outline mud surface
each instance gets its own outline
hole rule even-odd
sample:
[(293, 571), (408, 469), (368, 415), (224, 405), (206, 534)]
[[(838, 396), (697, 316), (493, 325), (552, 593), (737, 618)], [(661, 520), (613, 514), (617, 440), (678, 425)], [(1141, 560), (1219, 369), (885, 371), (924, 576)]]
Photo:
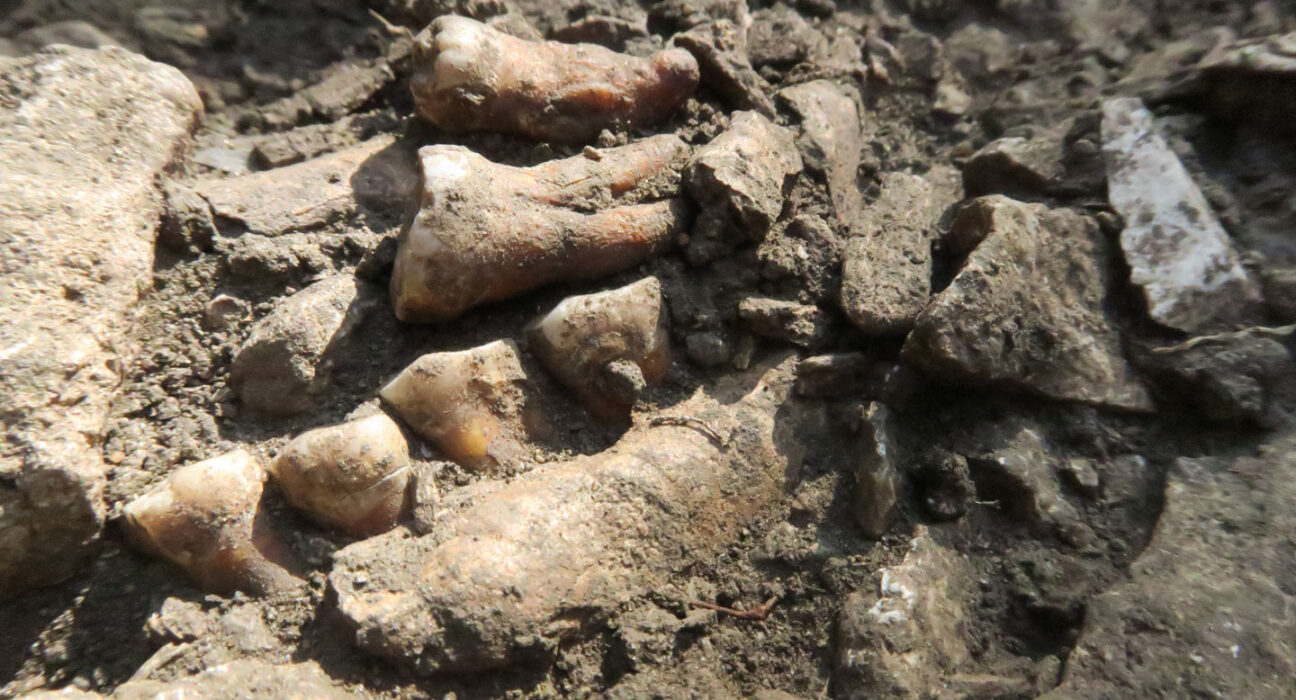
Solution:
[[(921, 526), (925, 543), (958, 553), (943, 601), (958, 619), (915, 634), (948, 697), (1033, 698), (1063, 684), (1069, 657), (1087, 631), (1089, 602), (1130, 579), (1129, 569), (1154, 536), (1170, 471), (1185, 459), (1205, 471), (1252, 457), (1293, 429), (1296, 408), (1291, 333), (1256, 334), (1185, 346), (1188, 336), (1153, 324), (1114, 242), (1122, 224), (1107, 201), (1098, 128), (1104, 95), (1142, 95), (1268, 298), (1243, 324), (1271, 328), (1292, 322), (1296, 253), (1296, 136), (1241, 100), (1221, 118), (1209, 99), (1174, 91), (1175, 77), (1209, 50), (1214, 32), (1254, 38), (1296, 30), (1296, 5), (1290, 2), (943, 0), (753, 2), (746, 83), (712, 79), (661, 127), (599, 137), (599, 148), (668, 132), (697, 147), (725, 130), (742, 89), (756, 90), (795, 134), (807, 168), (789, 179), (782, 209), (761, 241), (740, 240), (699, 265), (680, 248), (601, 280), (553, 285), (430, 325), (400, 323), (383, 295), (330, 352), (327, 374), (284, 412), (246, 406), (230, 383), (234, 359), (255, 324), (295, 291), (340, 272), (382, 289), (389, 283), (397, 235), (413, 211), (418, 147), (458, 143), (495, 162), (525, 166), (582, 153), (582, 147), (505, 136), (446, 134), (416, 118), (408, 87), (410, 40), (369, 13), (419, 29), (433, 6), (477, 7), (478, 3), (326, 0), (29, 0), (0, 3), (0, 49), (19, 54), (41, 40), (30, 31), (69, 19), (88, 22), (121, 45), (182, 70), (207, 106), (187, 169), (170, 180), (151, 287), (133, 313), (130, 357), (105, 425), (108, 525), (94, 562), (67, 582), (0, 604), (0, 698), (69, 686), (107, 694), (133, 677), (166, 682), (230, 661), (316, 662), (335, 684), (374, 697), (739, 697), (775, 689), (800, 697), (924, 697), (920, 679), (886, 680), (874, 637), (851, 628), (878, 599), (882, 570), (901, 571)], [(280, 599), (206, 596), (173, 567), (128, 547), (117, 519), (122, 505), (183, 465), (243, 447), (267, 461), (303, 431), (376, 412), (380, 387), (422, 354), (521, 338), (523, 326), (567, 297), (630, 283), (651, 274), (663, 281), (675, 359), (663, 383), (640, 397), (634, 421), (647, 426), (714, 382), (789, 352), (811, 357), (777, 420), (792, 447), (782, 497), (730, 537), (679, 555), (678, 566), (551, 655), (480, 674), (431, 673), (361, 651), (328, 583), (334, 553), (357, 540), (300, 517), (269, 484), (263, 507), (308, 569), (306, 592)], [(1118, 348), (1158, 402), (1066, 402), (1101, 390), (1032, 392), (1030, 379), (925, 371), (900, 352), (918, 306), (874, 336), (853, 325), (840, 297), (843, 255), (875, 245), (851, 242), (900, 172), (924, 178), (932, 204), (993, 192), (1081, 212), (1106, 266), (1104, 346)], [(451, 513), (521, 474), (609, 449), (625, 427), (595, 422), (526, 356), (528, 374), (541, 384), (547, 429), (527, 463), (480, 474), (443, 460), (430, 444), (408, 434), (414, 467), (433, 475), (442, 508)], [(519, 12), (540, 35), (600, 40), (615, 49), (646, 56), (687, 27), (685, 3), (519, 0)], [(905, 241), (917, 255), (886, 254), (883, 287), (941, 293), (969, 253), (944, 234), (952, 217), (941, 210)], [(875, 541), (858, 524), (860, 465), (879, 433), (860, 422), (873, 401), (889, 405), (888, 452), (897, 472), (894, 512)], [(860, 142), (817, 151), (803, 107), (778, 96), (781, 89), (823, 79), (857, 102)], [(1120, 676), (1084, 667), (1089, 675), (1168, 693), (1229, 689), (1206, 680), (1175, 686), (1196, 667), (1191, 642), (1141, 633), (1118, 651), (1135, 657), (1145, 642), (1185, 671), (1141, 667)], [(1063, 365), (1047, 339), (1024, 335), (1004, 350)], [(1292, 539), (1288, 531), (1273, 578), (1291, 603)], [(978, 164), (984, 146), (1006, 136), (1032, 146)], [(1109, 629), (1082, 646), (1088, 663), (1117, 647)], [(1267, 659), (1265, 672), (1293, 672), (1290, 641)], [(1057, 690), (1083, 697), (1105, 693), (1078, 676)], [(695, 604), (750, 610), (772, 599), (768, 616), (737, 616)], [(1267, 697), (1296, 697), (1296, 685), (1254, 685)], [(1149, 606), (1146, 597), (1103, 597), (1104, 620), (1114, 599)], [(910, 221), (883, 202), (877, 220)], [(253, 184), (237, 179), (296, 166)], [(314, 157), (361, 152), (322, 166)], [(319, 195), (343, 178), (345, 194)], [(856, 646), (866, 668), (844, 659)]]

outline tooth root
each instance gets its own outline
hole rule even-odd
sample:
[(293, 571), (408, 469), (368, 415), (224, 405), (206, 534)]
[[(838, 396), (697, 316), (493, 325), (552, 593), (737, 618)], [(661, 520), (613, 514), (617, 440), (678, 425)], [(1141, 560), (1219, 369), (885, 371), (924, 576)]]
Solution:
[(389, 417), (381, 414), (351, 422), (312, 430), (299, 436), (289, 443), (272, 465), (271, 472), (289, 503), (316, 521), (355, 535), (366, 536), (384, 532), (395, 526), (406, 511), (410, 461), (407, 445), (398, 425)]
[(689, 223), (689, 209), (681, 198), (642, 203), (644, 197), (678, 192), (678, 170), (688, 157), (689, 147), (674, 136), (660, 136), (603, 152), (600, 162), (581, 156), (527, 169), (495, 164), (459, 146), (432, 146), (420, 151), (424, 181), (420, 211), (402, 234), (393, 271), (391, 293), (396, 314), (401, 320), (423, 322), (448, 320), (477, 305), (502, 300), (553, 282), (595, 278), (627, 269), (668, 248)]
[(699, 82), (699, 68), (696, 59), (687, 51), (676, 48), (659, 51), (646, 59), (618, 53), (596, 45), (522, 40), (466, 17), (442, 16), (415, 38), (415, 66), (410, 85), (419, 115), (449, 132), (480, 130), (514, 134), (551, 142), (588, 143), (604, 129), (647, 126), (664, 120), (690, 97)]
[(423, 355), (380, 390), (381, 397), (417, 434), (433, 443), (449, 458), (472, 470), (489, 470), (528, 459), (532, 453), (530, 441), (533, 426), (528, 421), (527, 405), (534, 392), (521, 365), (516, 345), (509, 341), (497, 341), (470, 350)]
[(593, 294), (569, 297), (550, 312), (532, 322), (526, 330), (529, 348), (549, 372), (578, 397), (594, 417), (610, 422), (624, 422), (644, 384), (657, 384), (664, 378), (670, 363), (669, 339), (660, 281), (653, 276), (621, 288)]
[(204, 589), (218, 594), (239, 590), (256, 595), (278, 594), (300, 585), (301, 580), (291, 573), (291, 553), (264, 521), (258, 508), (266, 473), (247, 451), (237, 450), (221, 456), (179, 468), (153, 490), (134, 499), (122, 509), (129, 538), (142, 549), (180, 565)]

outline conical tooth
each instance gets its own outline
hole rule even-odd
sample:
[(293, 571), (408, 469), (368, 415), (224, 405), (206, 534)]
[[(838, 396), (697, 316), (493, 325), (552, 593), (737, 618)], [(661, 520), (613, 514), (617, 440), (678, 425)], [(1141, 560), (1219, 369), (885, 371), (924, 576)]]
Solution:
[(669, 368), (670, 349), (660, 281), (653, 276), (621, 288), (593, 294), (569, 297), (550, 312), (532, 322), (526, 332), (529, 348), (549, 372), (578, 397), (591, 413), (601, 420), (619, 422), (627, 419), (634, 402), (646, 385), (660, 383)]
[(290, 504), (318, 522), (360, 536), (378, 534), (394, 527), (407, 510), (407, 488), (410, 477), (410, 461), (407, 443), (397, 424), (386, 415), (379, 415), (309, 431), (292, 440), (272, 464), (271, 473)]
[(124, 524), (131, 540), (142, 549), (172, 561), (181, 566), (201, 588), (218, 594), (239, 590), (256, 595), (279, 594), (302, 584), (292, 572), (291, 556), (287, 548), (263, 521), (259, 505), (266, 473), (251, 454), (241, 449), (218, 457), (179, 468), (153, 489), (123, 507)]

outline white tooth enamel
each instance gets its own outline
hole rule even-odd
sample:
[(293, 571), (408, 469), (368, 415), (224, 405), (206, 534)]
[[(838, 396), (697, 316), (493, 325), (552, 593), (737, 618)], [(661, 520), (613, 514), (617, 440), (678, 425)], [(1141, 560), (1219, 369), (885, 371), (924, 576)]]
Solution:
[[(456, 146), (421, 148), (420, 155), (424, 186), (424, 199), (421, 209), (426, 211), (439, 209), (450, 194), (461, 189), (458, 182), (468, 176), (471, 170), (470, 155), (464, 148)], [(424, 223), (424, 218), (421, 214), (409, 229), (409, 245), (417, 256), (434, 255), (445, 247), (434, 229)]]
[(449, 89), (461, 85), (475, 83), (489, 83), (490, 71), (487, 62), (481, 60), (480, 51), (492, 38), (485, 30), (485, 26), (467, 18), (446, 17), (434, 41), (438, 52), (433, 68), (433, 88), (439, 90)]

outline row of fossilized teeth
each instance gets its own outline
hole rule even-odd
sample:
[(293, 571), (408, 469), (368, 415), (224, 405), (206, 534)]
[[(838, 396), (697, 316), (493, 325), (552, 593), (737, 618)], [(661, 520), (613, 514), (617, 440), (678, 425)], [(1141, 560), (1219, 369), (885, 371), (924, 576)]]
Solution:
[[(160, 485), (126, 505), (122, 515), (129, 536), (139, 547), (181, 565), (202, 588), (220, 593), (237, 589), (256, 594), (274, 594), (301, 583), (289, 549), (265, 522), (259, 507), (267, 472), (249, 452), (239, 450), (173, 471)], [(660, 281), (651, 277), (618, 289), (569, 298), (526, 328), (527, 343), (540, 362), (600, 420), (624, 421), (643, 386), (662, 380), (669, 365), (669, 349)], [(434, 443), (444, 454), (472, 469), (527, 456), (529, 434), (526, 405), (533, 390), (522, 368), (515, 343), (498, 341), (469, 350), (423, 355), (380, 391), (384, 400), (420, 436)], [(310, 431), (292, 439), (267, 469), (291, 505), (318, 523), (358, 536), (370, 536), (393, 528), (410, 508), (411, 462), (407, 442), (398, 424), (384, 413)]]

